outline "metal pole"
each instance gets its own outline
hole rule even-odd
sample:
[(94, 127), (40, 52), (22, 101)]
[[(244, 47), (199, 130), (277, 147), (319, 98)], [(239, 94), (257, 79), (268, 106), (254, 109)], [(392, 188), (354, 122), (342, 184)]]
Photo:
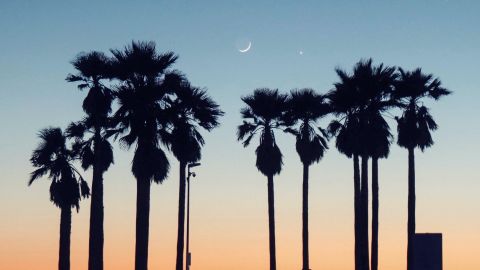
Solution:
[(186, 270), (190, 270), (191, 260), (191, 256), (189, 248), (189, 233), (190, 209), (190, 177), (191, 173), (190, 171), (190, 167), (188, 167), (187, 186), (187, 225), (186, 231), (187, 229), (186, 236)]

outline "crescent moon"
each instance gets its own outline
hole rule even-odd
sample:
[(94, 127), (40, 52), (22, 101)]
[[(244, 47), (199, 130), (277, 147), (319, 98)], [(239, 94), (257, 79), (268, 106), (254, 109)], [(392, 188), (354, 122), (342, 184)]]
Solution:
[(251, 48), (252, 42), (250, 41), (248, 45), (245, 49), (239, 49), (239, 52), (243, 53), (248, 52)]

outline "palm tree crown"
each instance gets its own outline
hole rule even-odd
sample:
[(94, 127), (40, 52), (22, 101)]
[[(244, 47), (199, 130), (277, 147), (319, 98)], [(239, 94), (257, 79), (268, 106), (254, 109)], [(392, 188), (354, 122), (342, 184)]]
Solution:
[(363, 145), (367, 148), (363, 151), (368, 152), (368, 156), (378, 158), (384, 158), (388, 156), (392, 137), (388, 123), (384, 120), (384, 114), (389, 110), (399, 105), (397, 101), (392, 98), (393, 86), (397, 76), (394, 67), (389, 67), (382, 64), (375, 66), (372, 65), (372, 59), (365, 61), (360, 61), (356, 66), (354, 70), (354, 76), (357, 81), (359, 90), (363, 99), (360, 111), (360, 118), (364, 133), (362, 137)]
[[(113, 162), (113, 156), (112, 147), (102, 132), (105, 132), (111, 123), (109, 116), (111, 112), (111, 106), (114, 98), (112, 90), (103, 84), (102, 80), (110, 78), (112, 70), (112, 62), (104, 53), (94, 51), (92, 52), (79, 54), (72, 62), (73, 66), (78, 70), (77, 74), (69, 74), (66, 79), (68, 82), (81, 82), (77, 87), (81, 90), (88, 88), (88, 93), (83, 102), (83, 108), (87, 116), (80, 121), (70, 124), (66, 131), (67, 136), (76, 140), (73, 149), (78, 152), (82, 161), (82, 166), (85, 170), (94, 165), (94, 154), (98, 155), (98, 161), (101, 168), (97, 168), (102, 172), (106, 171)], [(89, 138), (83, 138), (89, 134), (93, 135)], [(99, 145), (95, 148), (95, 144)]]
[(158, 182), (164, 181), (168, 173), (169, 165), (166, 155), (159, 145), (158, 136), (159, 129), (164, 127), (166, 119), (162, 117), (165, 106), (165, 99), (168, 94), (173, 92), (171, 85), (178, 77), (175, 73), (168, 70), (178, 57), (172, 53), (158, 54), (155, 50), (155, 44), (151, 42), (134, 42), (123, 50), (111, 50), (114, 56), (113, 65), (113, 76), (122, 81), (115, 93), (118, 100), (119, 106), (113, 117), (117, 128), (109, 133), (121, 134), (120, 143), (127, 148), (137, 143), (132, 166), (132, 171), (137, 179), (148, 179)]
[(111, 75), (111, 61), (104, 53), (93, 51), (94, 52), (84, 53), (79, 55), (72, 61), (72, 65), (76, 68), (78, 74), (69, 74), (66, 79), (69, 82), (81, 82), (77, 87), (81, 90), (88, 88), (89, 90), (87, 96), (83, 102), (83, 108), (86, 113), (94, 118), (102, 124), (106, 121), (106, 117), (111, 111), (111, 106), (113, 99), (112, 91), (102, 83), (102, 79), (108, 79)]
[(75, 207), (78, 211), (80, 200), (89, 196), (90, 190), (86, 181), (81, 176), (73, 166), (72, 163), (75, 157), (73, 153), (66, 145), (66, 137), (63, 133), (60, 128), (47, 128), (40, 131), (39, 135), (41, 142), (33, 152), (30, 160), (33, 166), (38, 168), (31, 173), (30, 179), (28, 184), (30, 185), (37, 179), (47, 174), (52, 181), (50, 187), (50, 199), (57, 207), (64, 208), (70, 208)]
[(283, 163), (282, 158), (282, 154), (276, 143), (273, 130), (276, 129), (284, 128), (288, 125), (285, 121), (285, 114), (288, 107), (288, 95), (280, 94), (277, 90), (263, 89), (256, 89), (253, 94), (242, 98), (242, 101), (248, 105), (241, 110), (242, 119), (244, 119), (243, 124), (238, 127), (237, 135), (238, 141), (243, 140), (244, 147), (248, 146), (255, 134), (260, 133), (260, 143), (256, 150), (257, 159), (256, 160), (256, 166), (261, 173), (268, 176), (279, 174)]
[(195, 162), (201, 159), (201, 148), (204, 144), (204, 140), (198, 129), (200, 127), (208, 131), (210, 131), (219, 125), (218, 118), (224, 114), (219, 108), (219, 105), (208, 96), (205, 91), (199, 88), (191, 86), (187, 80), (183, 78), (181, 83), (175, 90), (175, 97), (169, 97), (166, 99), (167, 107), (165, 116), (168, 122), (166, 131), (170, 133), (163, 136), (171, 147), (172, 152), (177, 159), (186, 162)]
[(396, 82), (394, 96), (398, 99), (403, 101), (405, 109), (401, 118), (396, 118), (398, 123), (398, 145), (405, 148), (419, 148), (423, 150), (433, 145), (433, 140), (430, 131), (437, 130), (437, 125), (426, 106), (418, 104), (424, 98), (431, 98), (437, 100), (444, 96), (449, 95), (451, 92), (441, 86), (441, 82), (438, 78), (434, 78), (432, 74), (424, 74), (419, 67), (413, 71), (405, 71), (399, 67), (400, 76), (398, 81)]
[(350, 157), (354, 154), (364, 154), (371, 156), (386, 157), (388, 154), (390, 142), (392, 136), (389, 131), (388, 125), (383, 116), (386, 111), (398, 105), (398, 102), (392, 98), (393, 86), (396, 76), (395, 67), (386, 67), (382, 64), (374, 66), (371, 59), (359, 61), (355, 66), (352, 75), (347, 74), (344, 70), (336, 69), (337, 74), (340, 78), (340, 82), (336, 83), (334, 89), (327, 93), (333, 113), (337, 115), (338, 119), (331, 122), (329, 129), (331, 133), (337, 135), (336, 146), (340, 152)]
[(327, 95), (332, 113), (338, 118), (333, 120), (328, 127), (329, 134), (336, 136), (336, 141), (335, 145), (339, 152), (350, 158), (355, 154), (359, 154), (360, 138), (358, 134), (360, 131), (360, 120), (357, 113), (360, 105), (359, 92), (358, 87), (356, 87), (354, 77), (342, 70), (337, 68), (335, 71), (340, 79), (340, 82), (335, 83), (333, 89), (327, 93)]
[[(317, 94), (311, 89), (304, 89), (291, 91), (291, 96), (289, 102), (289, 106), (287, 114), (286, 113), (287, 122), (291, 122), (293, 125), (284, 131), (294, 134), (296, 138), (296, 149), (303, 164), (309, 165), (319, 161), (323, 156), (326, 149), (328, 149), (327, 142), (328, 136), (325, 130), (319, 127), (315, 127), (316, 121), (330, 113), (330, 107), (326, 101), (325, 96)], [(298, 127), (294, 128), (297, 123), (299, 123)], [(318, 128), (319, 132), (316, 131)]]

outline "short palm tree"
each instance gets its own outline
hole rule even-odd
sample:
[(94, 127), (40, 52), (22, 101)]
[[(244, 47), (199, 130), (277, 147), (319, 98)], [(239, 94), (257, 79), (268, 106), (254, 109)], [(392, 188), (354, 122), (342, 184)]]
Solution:
[(81, 198), (85, 198), (89, 196), (90, 191), (87, 183), (73, 166), (72, 161), (76, 158), (71, 150), (66, 147), (66, 137), (60, 128), (47, 128), (40, 131), (39, 136), (41, 141), (37, 148), (34, 150), (30, 159), (32, 165), (36, 168), (32, 173), (28, 184), (31, 185), (35, 180), (47, 175), (51, 179), (50, 192), (50, 199), (55, 205), (61, 209), (59, 259), (58, 270), (70, 270), (70, 247), (71, 225), (71, 209), (75, 207), (78, 212)]
[(122, 50), (112, 50), (113, 58), (113, 76), (120, 81), (115, 93), (120, 106), (113, 116), (113, 121), (117, 128), (110, 131), (109, 135), (121, 136), (120, 141), (121, 146), (128, 148), (135, 146), (135, 151), (132, 163), (132, 172), (137, 181), (137, 196), (135, 266), (135, 270), (146, 270), (148, 266), (148, 248), (150, 201), (150, 190), (151, 182), (161, 183), (167, 176), (169, 169), (169, 163), (164, 151), (160, 148), (159, 132), (162, 128), (165, 120), (162, 116), (166, 95), (173, 92), (169, 86), (171, 79), (177, 77), (169, 73), (169, 69), (177, 58), (173, 53), (157, 54), (154, 42), (134, 42)]
[(110, 112), (113, 99), (112, 91), (101, 82), (109, 77), (110, 69), (110, 61), (106, 55), (100, 52), (94, 51), (78, 55), (72, 62), (72, 64), (78, 72), (67, 76), (66, 80), (70, 82), (81, 82), (78, 86), (79, 90), (88, 89), (88, 93), (83, 102), (83, 110), (87, 115), (85, 119), (76, 123), (72, 123), (67, 130), (68, 136), (76, 139), (76, 148), (80, 151), (82, 162), (82, 166), (85, 170), (93, 166), (92, 192), (90, 216), (89, 253), (88, 270), (103, 270), (104, 222), (103, 185), (103, 174), (113, 162), (113, 154), (111, 145), (103, 135), (108, 125), (108, 117)]
[(283, 129), (287, 127), (284, 121), (285, 113), (288, 107), (288, 96), (280, 93), (276, 90), (264, 89), (256, 89), (253, 94), (242, 98), (242, 100), (247, 106), (241, 110), (241, 114), (244, 121), (238, 128), (237, 133), (237, 139), (243, 142), (244, 147), (248, 146), (255, 135), (259, 134), (260, 140), (259, 145), (256, 149), (256, 167), (263, 175), (267, 176), (268, 196), (269, 237), (270, 270), (276, 270), (275, 220), (274, 211), (274, 176), (280, 173), (283, 165), (282, 154), (276, 142), (274, 132), (275, 129)]
[(356, 86), (353, 76), (340, 69), (335, 69), (340, 81), (334, 84), (334, 88), (327, 95), (332, 112), (336, 117), (328, 127), (329, 134), (336, 137), (335, 145), (339, 152), (343, 154), (349, 158), (353, 158), (354, 202), (354, 230), (355, 242), (354, 246), (355, 262), (355, 269), (358, 270), (362, 269), (361, 243), (362, 239), (360, 234), (361, 222), (361, 191), (360, 168), (359, 160), (361, 139), (358, 135), (360, 132), (360, 123), (358, 115), (358, 110), (360, 99), (358, 88)]
[(163, 131), (161, 137), (167, 139), (167, 143), (170, 147), (174, 155), (178, 160), (180, 165), (178, 223), (177, 246), (176, 269), (179, 270), (183, 269), (185, 214), (185, 202), (186, 170), (187, 164), (199, 161), (201, 158), (201, 149), (205, 142), (199, 131), (199, 127), (211, 132), (213, 128), (220, 126), (218, 120), (223, 114), (218, 105), (208, 96), (204, 90), (192, 86), (185, 80), (175, 90), (175, 97), (167, 98), (167, 107), (165, 115), (169, 122), (167, 126), (166, 135)]
[(426, 98), (432, 98), (436, 100), (451, 93), (450, 91), (442, 87), (439, 79), (430, 74), (424, 74), (420, 68), (413, 71), (405, 71), (400, 68), (399, 71), (400, 75), (395, 87), (394, 97), (404, 102), (405, 106), (402, 116), (397, 118), (398, 140), (398, 145), (408, 150), (408, 235), (407, 258), (407, 269), (412, 270), (413, 257), (414, 251), (414, 239), (416, 222), (415, 211), (415, 158), (414, 151), (416, 147), (423, 151), (427, 148), (432, 146), (433, 142), (431, 132), (437, 129), (437, 125), (427, 107), (423, 105), (422, 100)]
[(292, 90), (289, 102), (289, 108), (286, 115), (287, 121), (291, 121), (291, 127), (284, 130), (296, 136), (296, 150), (303, 165), (302, 212), (302, 255), (303, 259), (302, 270), (309, 270), (309, 243), (308, 214), (309, 166), (316, 162), (319, 162), (328, 148), (327, 144), (328, 136), (325, 130), (315, 126), (318, 120), (330, 113), (330, 107), (324, 96), (317, 94), (312, 89)]

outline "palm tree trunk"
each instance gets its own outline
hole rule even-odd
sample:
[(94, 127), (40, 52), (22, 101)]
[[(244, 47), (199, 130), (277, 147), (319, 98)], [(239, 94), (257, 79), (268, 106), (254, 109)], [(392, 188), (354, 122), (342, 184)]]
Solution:
[(93, 171), (91, 204), (89, 236), (89, 251), (88, 270), (103, 270), (103, 259), (104, 237), (104, 230), (103, 226), (104, 222), (103, 187), (103, 173), (101, 167), (101, 160), (100, 145), (101, 141), (100, 132), (100, 128), (95, 128), (94, 143), (94, 160)]
[(360, 249), (360, 236), (359, 232), (360, 224), (360, 213), (359, 215), (360, 203), (359, 201), (360, 197), (360, 178), (359, 159), (358, 155), (354, 155), (353, 159), (354, 169), (354, 225), (355, 247), (355, 270), (361, 270)]
[(370, 270), (369, 259), (369, 241), (368, 218), (368, 156), (362, 156), (361, 173), (361, 207), (360, 205), (361, 211), (361, 226), (360, 234), (361, 240), (361, 258), (362, 270)]
[(61, 208), (60, 232), (59, 255), (59, 262), (58, 266), (59, 270), (70, 270), (70, 248), (71, 226), (71, 208), (69, 205)]
[(303, 259), (303, 270), (310, 270), (309, 265), (309, 224), (308, 226), (309, 220), (308, 214), (309, 202), (308, 194), (309, 188), (309, 165), (303, 163), (303, 189), (302, 212), (302, 221), (303, 225), (302, 229)]
[(180, 168), (179, 191), (179, 195), (178, 218), (178, 222), (177, 245), (176, 268), (176, 270), (183, 270), (183, 263), (184, 245), (185, 235), (184, 231), (185, 225), (185, 194), (186, 176), (185, 171), (186, 167), (186, 163), (181, 161), (180, 164)]
[(371, 253), (371, 270), (378, 270), (378, 236), (379, 218), (378, 213), (379, 215), (379, 197), (378, 168), (378, 158), (374, 157), (372, 159), (372, 230)]
[(149, 179), (137, 179), (137, 201), (136, 205), (137, 209), (136, 218), (136, 236), (135, 259), (135, 270), (147, 270), (148, 268), (149, 225), (150, 196), (150, 183)]
[(407, 255), (407, 270), (413, 270), (414, 244), (414, 240), (416, 228), (416, 217), (415, 213), (416, 209), (415, 203), (416, 205), (415, 184), (415, 165), (414, 148), (409, 148), (408, 151), (408, 232)]
[(274, 181), (273, 175), (269, 175), (271, 176), (268, 176), (268, 205), (269, 227), (269, 246), (270, 266), (270, 270), (276, 270), (276, 252), (275, 235), (275, 231), (274, 198), (274, 184), (273, 179)]

